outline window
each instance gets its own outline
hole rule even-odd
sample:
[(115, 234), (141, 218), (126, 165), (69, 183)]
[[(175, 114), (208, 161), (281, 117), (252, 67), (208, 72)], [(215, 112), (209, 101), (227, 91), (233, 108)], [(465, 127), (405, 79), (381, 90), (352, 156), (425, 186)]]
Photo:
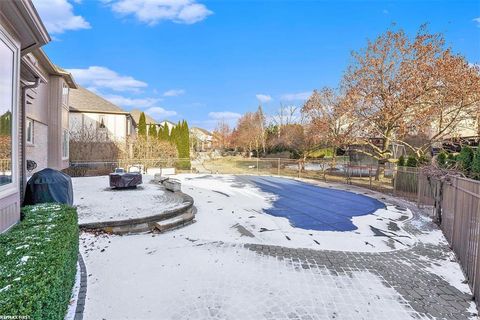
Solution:
[(26, 122), (26, 142), (32, 144), (34, 143), (34, 124), (33, 120), (29, 119), (27, 119)]
[(63, 129), (62, 151), (62, 155), (63, 159), (65, 159), (69, 157), (69, 133), (67, 129)]
[(67, 106), (68, 104), (69, 87), (68, 87), (66, 83), (63, 83), (62, 88), (62, 101), (63, 105)]
[(14, 123), (13, 121), (15, 112), (14, 105), (15, 101), (14, 92), (14, 88), (16, 65), (16, 53), (13, 46), (4, 37), (0, 31), (0, 119), (0, 187), (9, 184), (13, 182), (13, 164), (16, 159), (14, 157)]
[(99, 117), (98, 126), (99, 129), (105, 129), (106, 127), (105, 121), (106, 121), (105, 117), (104, 115), (100, 115)]

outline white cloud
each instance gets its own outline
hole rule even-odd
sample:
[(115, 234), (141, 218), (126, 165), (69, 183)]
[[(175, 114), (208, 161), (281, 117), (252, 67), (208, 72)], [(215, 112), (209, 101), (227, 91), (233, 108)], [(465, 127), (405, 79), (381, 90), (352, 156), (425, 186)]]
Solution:
[(241, 114), (233, 112), (228, 111), (224, 111), (222, 112), (211, 112), (208, 114), (209, 118), (217, 120), (230, 120), (237, 119), (241, 117)]
[(177, 112), (172, 110), (167, 110), (161, 107), (152, 107), (145, 110), (145, 113), (157, 120), (159, 120), (164, 117), (174, 116), (177, 115)]
[(307, 100), (310, 96), (312, 92), (308, 91), (307, 92), (293, 93), (291, 93), (285, 94), (281, 96), (281, 100), (286, 101), (296, 101), (303, 100), (301, 101)]
[(193, 24), (201, 21), (213, 13), (205, 5), (198, 3), (194, 0), (104, 0), (111, 8), (114, 12), (125, 16), (129, 15), (133, 15), (136, 19), (149, 25), (154, 25), (163, 20), (169, 20), (176, 23)]
[(126, 76), (120, 75), (114, 71), (105, 67), (97, 66), (91, 66), (86, 69), (68, 69), (68, 71), (72, 73), (76, 81), (83, 86), (97, 88), (107, 88), (116, 91), (124, 91), (139, 92), (141, 88), (147, 87), (147, 83), (137, 80), (130, 76)]
[(162, 100), (163, 99), (153, 98), (132, 98), (116, 95), (103, 95), (103, 97), (111, 102), (116, 105), (124, 107), (142, 108), (146, 108), (155, 106), (156, 104)]
[(60, 34), (66, 31), (71, 30), (88, 29), (92, 26), (81, 16), (75, 15), (73, 11), (73, 5), (66, 0), (34, 0), (33, 2), (41, 17), (43, 22), (49, 33), (54, 34)]
[(476, 26), (480, 27), (480, 17), (476, 17), (478, 18), (475, 18), (471, 21), (473, 21), (478, 25)]
[(172, 89), (163, 93), (163, 96), (168, 97), (174, 97), (182, 95), (186, 93), (187, 92), (183, 89)]
[(256, 94), (256, 98), (261, 102), (263, 103), (267, 103), (271, 101), (272, 99), (273, 98), (269, 95), (263, 94)]

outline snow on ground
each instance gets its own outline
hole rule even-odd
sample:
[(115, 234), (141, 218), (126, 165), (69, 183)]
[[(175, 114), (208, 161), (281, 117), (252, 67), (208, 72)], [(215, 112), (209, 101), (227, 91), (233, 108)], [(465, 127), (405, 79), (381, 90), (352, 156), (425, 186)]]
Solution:
[(402, 227), (405, 222), (412, 217), (412, 212), (399, 210), (393, 206), (378, 210), (372, 214), (352, 218), (352, 222), (358, 229), (353, 231), (345, 232), (306, 230), (292, 227), (288, 219), (267, 214), (261, 210), (271, 208), (276, 195), (263, 192), (252, 184), (246, 184), (237, 177), (229, 175), (179, 175), (175, 177), (182, 181), (182, 190), (193, 197), (198, 211), (196, 217), (197, 223), (187, 228), (188, 235), (193, 239), (242, 243), (252, 243), (278, 245), (285, 247), (367, 252), (375, 252), (406, 248), (411, 246), (416, 242), (415, 238), (404, 231)]
[[(300, 315), (316, 315), (315, 319), (416, 319), (420, 318), (394, 289), (384, 285), (380, 277), (365, 271), (355, 271), (342, 275), (334, 275), (326, 269), (321, 268), (303, 269), (298, 262), (259, 255), (239, 245), (221, 245), (200, 241), (191, 241), (184, 237), (186, 229), (159, 235), (144, 235), (95, 237), (90, 234), (82, 234), (83, 249), (89, 274), (88, 292), (84, 319), (284, 319)], [(115, 273), (112, 279), (112, 267)]]
[(76, 311), (77, 303), (80, 287), (80, 283), (81, 275), (79, 263), (77, 263), (76, 273), (74, 286), (73, 286), (70, 300), (64, 320), (74, 320)]
[[(303, 268), (298, 260), (277, 258), (258, 254), (243, 247), (245, 243), (267, 244), (287, 247), (352, 251), (388, 251), (412, 246), (418, 241), (428, 244), (443, 243), (444, 239), (438, 229), (414, 237), (403, 229), (405, 222), (413, 217), (410, 211), (392, 206), (378, 210), (372, 214), (351, 218), (358, 230), (347, 232), (332, 232), (305, 230), (292, 227), (287, 219), (268, 215), (262, 211), (271, 207), (277, 196), (263, 192), (252, 184), (246, 184), (233, 176), (223, 175), (208, 176), (190, 175), (177, 175), (182, 182), (182, 190), (193, 197), (197, 208), (196, 223), (164, 234), (149, 234), (122, 236), (81, 233), (81, 248), (87, 268), (88, 290), (84, 319), (286, 319), (304, 315), (310, 319), (421, 319), (421, 315), (415, 312), (396, 290), (385, 284), (385, 279), (371, 272), (350, 270), (343, 273), (334, 273), (323, 267)], [(446, 257), (430, 260), (425, 257), (425, 271), (435, 273), (463, 292), (469, 293), (458, 265)], [(90, 201), (102, 188), (85, 182)], [(429, 222), (425, 219), (415, 220), (422, 225)]]
[(150, 183), (152, 177), (143, 175), (143, 184), (134, 189), (124, 189), (116, 190), (109, 187), (109, 176), (72, 178), (74, 193), (74, 205), (78, 207), (79, 223), (87, 223), (105, 221), (116, 221), (137, 218), (159, 214), (166, 210), (173, 209), (181, 205), (181, 199), (170, 192), (166, 191), (162, 187), (157, 184)]
[(446, 281), (451, 285), (458, 289), (458, 290), (467, 294), (472, 294), (469, 286), (465, 280), (465, 277), (452, 251), (451, 256), (441, 259), (436, 259), (433, 261), (429, 261), (431, 266), (424, 268), (430, 272), (436, 274)]

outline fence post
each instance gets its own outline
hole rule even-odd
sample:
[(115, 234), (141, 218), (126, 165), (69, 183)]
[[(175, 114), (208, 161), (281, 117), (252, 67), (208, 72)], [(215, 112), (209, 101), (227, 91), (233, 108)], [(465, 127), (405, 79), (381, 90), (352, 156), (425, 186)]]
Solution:
[(280, 176), (280, 164), (281, 166), (280, 161), (281, 161), (279, 157), (278, 159), (278, 164), (277, 171), (277, 175)]
[(369, 170), (369, 185), (371, 189), (372, 186), (372, 178), (371, 174), (372, 170), (370, 165)]
[(454, 184), (453, 182), (454, 190), (454, 200), (453, 215), (453, 219), (451, 237), (451, 247), (454, 248), (455, 230), (457, 219), (457, 198), (459, 191), (457, 187), (458, 186), (458, 182), (457, 177), (452, 176), (454, 177), (452, 177)]

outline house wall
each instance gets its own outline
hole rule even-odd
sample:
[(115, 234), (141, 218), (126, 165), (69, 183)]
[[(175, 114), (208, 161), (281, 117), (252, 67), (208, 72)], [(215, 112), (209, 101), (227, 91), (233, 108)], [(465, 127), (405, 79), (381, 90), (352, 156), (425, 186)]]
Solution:
[[(92, 113), (88, 113), (70, 112), (70, 131), (74, 135), (83, 129), (90, 131), (96, 131), (99, 129), (101, 119), (103, 119), (105, 127), (105, 135), (99, 133), (99, 137), (103, 137), (102, 140), (113, 140), (117, 142), (126, 142), (127, 132), (127, 121), (128, 123), (127, 115), (123, 114)], [(129, 131), (133, 133), (133, 130)]]
[(35, 161), (37, 165), (37, 168), (29, 172), (27, 172), (27, 176), (30, 176), (36, 172), (48, 167), (48, 127), (46, 124), (33, 120), (33, 143), (26, 142), (26, 159)]
[(33, 54), (29, 54), (24, 58), (29, 60), (34, 65), (45, 80), (41, 81), (37, 88), (27, 90), (25, 98), (26, 102), (25, 107), (25, 117), (33, 122), (33, 143), (26, 141), (25, 152), (25, 159), (34, 161), (38, 164), (36, 169), (26, 173), (29, 176), (38, 171), (42, 170), (48, 166), (48, 126), (49, 116), (48, 112), (49, 96), (49, 91), (48, 74), (42, 66), (38, 62)]
[(164, 127), (164, 126), (166, 122), (168, 129), (169, 127), (169, 131), (171, 134), (171, 131), (175, 126), (176, 125), (168, 121), (163, 121), (158, 124), (163, 127)]
[(67, 151), (65, 157), (63, 152), (64, 148), (63, 139), (65, 133), (67, 136), (67, 142), (70, 140), (68, 139), (69, 123), (68, 94), (66, 99), (63, 97), (65, 81), (61, 76), (49, 76), (49, 103), (47, 107), (49, 116), (48, 131), (48, 167), (60, 170), (68, 167), (69, 163), (68, 152), (68, 142), (66, 147)]

